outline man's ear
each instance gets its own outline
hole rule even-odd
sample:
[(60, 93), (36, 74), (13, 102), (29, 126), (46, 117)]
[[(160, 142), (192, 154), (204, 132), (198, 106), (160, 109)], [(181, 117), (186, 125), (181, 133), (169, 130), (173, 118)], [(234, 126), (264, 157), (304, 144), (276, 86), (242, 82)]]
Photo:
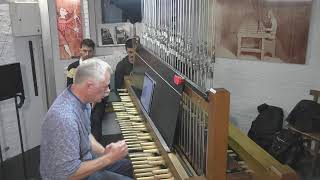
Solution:
[(87, 88), (91, 88), (94, 84), (95, 83), (91, 80), (87, 80), (86, 82), (86, 86)]

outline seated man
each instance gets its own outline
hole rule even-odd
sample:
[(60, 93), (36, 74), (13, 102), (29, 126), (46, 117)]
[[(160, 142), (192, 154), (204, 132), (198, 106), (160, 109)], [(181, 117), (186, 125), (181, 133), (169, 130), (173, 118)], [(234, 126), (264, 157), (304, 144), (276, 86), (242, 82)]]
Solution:
[(130, 74), (133, 68), (133, 64), (135, 59), (135, 54), (137, 45), (135, 37), (126, 41), (125, 45), (126, 51), (128, 55), (119, 62), (116, 67), (115, 74), (115, 86), (116, 90), (119, 89), (124, 88), (124, 76), (126, 76)]
[(67, 86), (71, 85), (73, 82), (73, 80), (76, 68), (85, 60), (90, 58), (93, 57), (94, 53), (95, 43), (90, 39), (83, 39), (83, 40), (80, 45), (80, 58), (79, 60), (72, 63), (68, 66), (67, 71)]
[(42, 179), (47, 180), (67, 180), (80, 179), (95, 180), (110, 179), (115, 180), (122, 179), (131, 179), (132, 173), (132, 167), (129, 160), (123, 159), (128, 153), (127, 144), (123, 141), (112, 143), (104, 147), (96, 141), (90, 132), (90, 114), (91, 108), (90, 103), (96, 103), (101, 101), (103, 97), (107, 96), (110, 91), (109, 87), (111, 71), (111, 67), (105, 62), (99, 59), (94, 58), (87, 60), (80, 64), (75, 73), (74, 83), (62, 92), (56, 99), (46, 114), (42, 128), (42, 137), (40, 149), (40, 171)]
[[(67, 87), (71, 85), (73, 82), (74, 75), (77, 67), (84, 61), (89, 58), (93, 57), (94, 53), (95, 43), (90, 39), (85, 39), (81, 42), (80, 51), (80, 60), (76, 61), (68, 66), (67, 81)], [(94, 104), (91, 114), (91, 132), (97, 141), (101, 143), (102, 139), (102, 119), (104, 115), (105, 111), (105, 104), (104, 99), (102, 102)]]

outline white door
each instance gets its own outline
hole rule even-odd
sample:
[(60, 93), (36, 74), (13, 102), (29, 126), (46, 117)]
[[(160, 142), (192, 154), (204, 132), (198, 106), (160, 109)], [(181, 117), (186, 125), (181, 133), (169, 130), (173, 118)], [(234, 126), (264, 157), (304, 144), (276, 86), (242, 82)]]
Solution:
[[(22, 134), (25, 151), (39, 145), (40, 143), (40, 130), (44, 115), (47, 110), (45, 83), (45, 75), (43, 65), (43, 59), (41, 43), (41, 35), (15, 37), (12, 33), (11, 27), (12, 23), (9, 13), (9, 4), (0, 4), (0, 27), (1, 25), (0, 34), (0, 65), (8, 64), (17, 62), (21, 62), (21, 68), (25, 94), (26, 98), (25, 102), (21, 109), (19, 109), (20, 115)], [(0, 141), (2, 153), (2, 157), (5, 159), (15, 156), (21, 153), (17, 121), (14, 100), (10, 99), (0, 102)], [(29, 46), (29, 41), (31, 41), (34, 58), (34, 63), (31, 63), (31, 60)], [(2, 82), (0, 88), (5, 85), (11, 82)], [(27, 27), (33, 26), (33, 24), (27, 23)], [(20, 22), (19, 18), (15, 21)], [(16, 13), (12, 13), (13, 17)], [(26, 29), (24, 28), (16, 28), (19, 29)], [(34, 84), (36, 84), (36, 89)]]
[(40, 135), (42, 122), (47, 109), (46, 96), (45, 73), (44, 71), (42, 43), (41, 36), (31, 36), (29, 37), (19, 37), (14, 40), (17, 61), (21, 63), (22, 75), (23, 80), (26, 99), (25, 98), (25, 103), (21, 109), (21, 118), (24, 140), (25, 148), (29, 149), (39, 145), (40, 143)]
[[(22, 107), (19, 111), (24, 148), (25, 151), (40, 145), (41, 136), (40, 135), (42, 122), (47, 109), (45, 77), (41, 40), (41, 36), (30, 36), (26, 37), (14, 37), (13, 41), (16, 60), (16, 62), (20, 62), (25, 96), (25, 101)], [(14, 100), (6, 100), (6, 106), (8, 109), (6, 114), (2, 114), (2, 118), (6, 119), (10, 119), (12, 125), (10, 126), (11, 130), (4, 131), (5, 141), (4, 143), (7, 147), (7, 151), (3, 153), (4, 159), (9, 158), (21, 153), (17, 120), (15, 112)]]

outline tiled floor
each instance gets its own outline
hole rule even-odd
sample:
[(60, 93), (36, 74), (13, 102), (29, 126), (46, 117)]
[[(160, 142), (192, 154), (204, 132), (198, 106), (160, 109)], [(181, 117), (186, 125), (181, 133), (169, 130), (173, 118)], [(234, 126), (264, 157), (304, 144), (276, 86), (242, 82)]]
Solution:
[[(22, 180), (26, 179), (24, 177), (22, 161), (22, 156), (21, 155), (14, 157), (5, 161), (4, 166), (4, 173), (2, 171), (0, 166), (0, 179), (2, 180), (4, 175), (4, 180)], [(40, 155), (40, 150), (39, 146), (30, 150), (25, 153), (26, 165), (26, 176), (28, 180), (36, 180), (40, 179), (39, 169)]]

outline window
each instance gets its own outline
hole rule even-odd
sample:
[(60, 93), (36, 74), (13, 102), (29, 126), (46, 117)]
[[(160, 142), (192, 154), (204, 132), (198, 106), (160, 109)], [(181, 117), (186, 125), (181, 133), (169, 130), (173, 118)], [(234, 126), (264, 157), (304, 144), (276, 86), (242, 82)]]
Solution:
[(134, 23), (140, 21), (141, 21), (141, 0), (101, 0), (101, 10), (102, 16), (101, 14), (102, 20), (102, 24), (114, 23), (125, 22), (129, 22)]

